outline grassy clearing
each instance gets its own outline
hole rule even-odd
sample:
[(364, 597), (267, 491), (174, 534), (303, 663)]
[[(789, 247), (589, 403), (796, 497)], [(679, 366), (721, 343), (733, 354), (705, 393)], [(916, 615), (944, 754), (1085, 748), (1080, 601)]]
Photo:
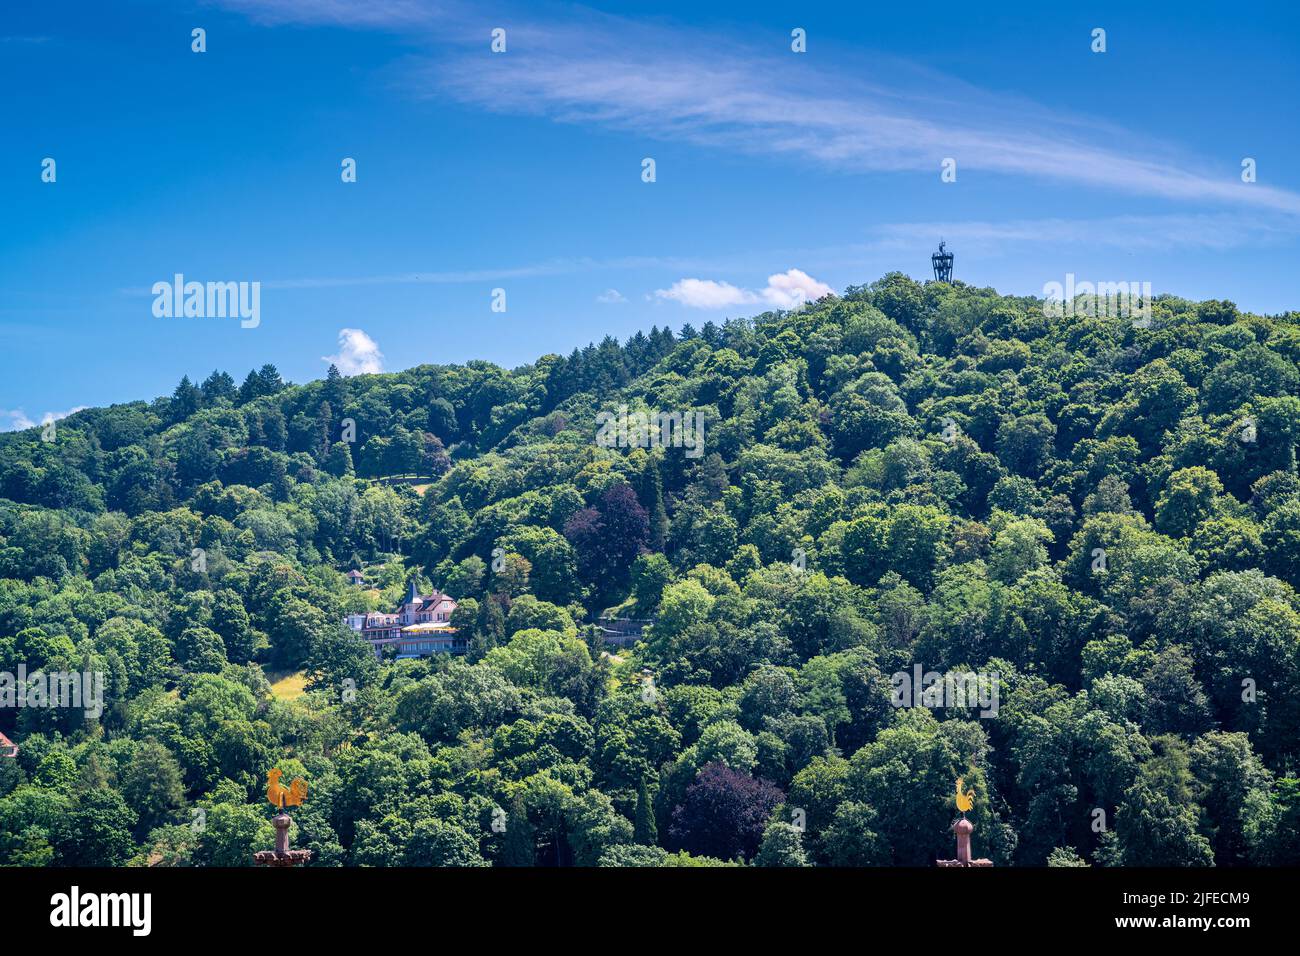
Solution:
[(268, 672), (267, 677), (271, 685), (271, 692), (277, 699), (288, 701), (304, 696), (307, 679), (305, 671), (284, 671), (282, 672)]

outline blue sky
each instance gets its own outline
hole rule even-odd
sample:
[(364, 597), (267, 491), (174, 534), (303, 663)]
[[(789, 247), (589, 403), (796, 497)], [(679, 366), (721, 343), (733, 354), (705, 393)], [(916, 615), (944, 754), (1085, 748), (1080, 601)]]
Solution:
[[(216, 366), (241, 377), (268, 360), (295, 382), (320, 377), (333, 356), (349, 371), (484, 358), (509, 366), (637, 329), (745, 315), (900, 270), (922, 279), (941, 234), (956, 255), (955, 277), (1006, 293), (1039, 295), (1052, 280), (1137, 281), (1190, 298), (1227, 298), (1260, 313), (1300, 308), (1292, 277), (1300, 241), (1300, 17), (1293, 4), (999, 4), (1000, 12), (933, 4), (628, 3), (483, 5), (399, 0), (234, 0), (102, 3), (49, 0), (0, 12), (0, 410), (0, 429), (19, 427), (71, 409), (168, 394), (183, 373), (200, 380)], [(261, 324), (245, 330), (235, 318), (155, 318), (150, 287), (180, 272), (189, 280), (261, 282)], [(341, 182), (342, 158), (357, 160), (357, 183)], [(506, 53), (491, 53), (491, 30), (506, 29)], [(1241, 182), (1242, 158), (1257, 161), (1257, 182)], [(791, 51), (792, 29), (806, 30), (807, 53)], [(207, 52), (191, 52), (194, 27), (206, 29)], [(941, 182), (943, 159), (956, 159), (957, 181)], [(506, 289), (506, 312), (491, 311), (493, 288)], [(1091, 52), (1095, 27), (1106, 29), (1106, 53)], [(44, 158), (56, 160), (56, 182), (41, 182)], [(643, 158), (655, 159), (656, 182), (642, 182)]]

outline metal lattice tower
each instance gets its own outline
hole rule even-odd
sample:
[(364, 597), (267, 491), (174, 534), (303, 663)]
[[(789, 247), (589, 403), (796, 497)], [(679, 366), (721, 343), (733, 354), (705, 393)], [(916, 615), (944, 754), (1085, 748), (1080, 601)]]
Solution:
[(953, 261), (953, 254), (946, 252), (945, 242), (941, 239), (938, 252), (934, 253), (931, 258), (936, 281), (947, 282), (951, 281)]

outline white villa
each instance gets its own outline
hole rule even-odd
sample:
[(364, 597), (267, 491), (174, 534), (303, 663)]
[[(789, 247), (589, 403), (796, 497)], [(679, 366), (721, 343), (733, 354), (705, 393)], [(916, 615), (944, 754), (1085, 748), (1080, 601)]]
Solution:
[(411, 580), (406, 600), (392, 613), (351, 614), (344, 620), (350, 628), (361, 633), (370, 644), (378, 657), (383, 657), (385, 648), (394, 648), (396, 658), (420, 657), (436, 653), (464, 653), (467, 641), (449, 624), (458, 602), (437, 590), (428, 595), (419, 595), (415, 580)]

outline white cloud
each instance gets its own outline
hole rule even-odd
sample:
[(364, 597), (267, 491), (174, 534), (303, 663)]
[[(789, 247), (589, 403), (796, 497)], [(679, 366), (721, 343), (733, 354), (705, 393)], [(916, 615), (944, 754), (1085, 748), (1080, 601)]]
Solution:
[(816, 280), (801, 270), (792, 268), (786, 272), (769, 276), (768, 285), (762, 292), (763, 299), (780, 309), (793, 309), (807, 302), (814, 301), (834, 292), (830, 286)]
[(628, 302), (623, 294), (616, 289), (611, 288), (596, 297), (596, 302), (607, 304), (615, 304)]
[(8, 421), (2, 430), (7, 431), (19, 431), (34, 427), (37, 424), (27, 416), (23, 410), (19, 409), (12, 410), (4, 409), (0, 409), (0, 417), (7, 418)]
[[(789, 157), (852, 172), (913, 172), (938, 177), (941, 159), (953, 156), (962, 172), (985, 171), (1019, 179), (1045, 180), (1196, 203), (1228, 203), (1300, 214), (1300, 195), (1285, 189), (1241, 182), (1234, 168), (1224, 173), (1167, 145), (1143, 141), (1139, 130), (1068, 113), (924, 72), (913, 65), (884, 59), (831, 73), (788, 58), (786, 63), (721, 38), (608, 18), (595, 24), (557, 25), (492, 71), (468, 70), (460, 56), (430, 59), (412, 83), (429, 96), (449, 93), (463, 101), (500, 112), (546, 116), (560, 122), (590, 124), (722, 150)], [(937, 110), (926, 90), (943, 88), (945, 109)]]
[(686, 307), (706, 309), (718, 309), (757, 301), (754, 294), (729, 283), (693, 278), (677, 280), (670, 288), (657, 290), (653, 295), (658, 298), (677, 301)]
[(305, 24), (328, 24), (347, 27), (393, 29), (429, 23), (440, 14), (438, 6), (411, 0), (367, 0), (363, 4), (351, 0), (222, 0), (225, 7), (247, 15), (254, 21), (269, 25), (292, 23)]
[(881, 224), (875, 231), (879, 238), (874, 246), (881, 249), (913, 250), (941, 235), (954, 248), (964, 246), (969, 253), (992, 254), (1008, 247), (1030, 245), (1109, 247), (1126, 251), (1170, 251), (1180, 249), (1220, 250), (1283, 240), (1294, 232), (1294, 223), (1287, 217), (1253, 211), (1246, 213), (1128, 215), (1088, 219), (1045, 218), (996, 221), (970, 220)]
[[(22, 409), (0, 409), (0, 419), (8, 419), (4, 426), (0, 427), (0, 431), (20, 431), (36, 427), (38, 423), (30, 418)], [(47, 411), (41, 417), (40, 425), (47, 424), (52, 421), (61, 420), (89, 406), (77, 406), (65, 411)]]
[(580, 9), (568, 18), (552, 15), (544, 22), (511, 17), (509, 55), (495, 58), (491, 69), (482, 69), (483, 36), (478, 12), (453, 0), (384, 0), (362, 5), (338, 0), (216, 0), (263, 23), (297, 23), (395, 31), (425, 45), (429, 55), (402, 61), (406, 82), (418, 96), (446, 97), (504, 113), (546, 116), (559, 122), (593, 124), (666, 140), (687, 141), (717, 149), (788, 156), (855, 172), (915, 172), (938, 177), (940, 159), (956, 157), (961, 173), (977, 170), (1186, 201), (1199, 207), (1214, 202), (1300, 215), (1300, 194), (1285, 189), (1241, 182), (1236, 171), (1178, 155), (1179, 150), (1144, 138), (1139, 127), (1051, 109), (1021, 97), (988, 91), (913, 63), (877, 53), (858, 61), (841, 59), (839, 69), (820, 68), (803, 57), (773, 57), (770, 50), (736, 42), (724, 34)]
[(734, 306), (761, 303), (780, 309), (793, 309), (833, 292), (831, 287), (813, 278), (801, 270), (792, 268), (785, 272), (771, 275), (765, 288), (755, 291), (738, 287), (726, 282), (693, 278), (680, 279), (667, 289), (656, 290), (654, 298), (676, 301), (686, 307), (704, 309), (721, 309)]
[(361, 374), (382, 372), (384, 357), (377, 344), (368, 334), (358, 329), (345, 328), (338, 332), (339, 351), (337, 355), (322, 357), (322, 361), (334, 364), (344, 376)]

